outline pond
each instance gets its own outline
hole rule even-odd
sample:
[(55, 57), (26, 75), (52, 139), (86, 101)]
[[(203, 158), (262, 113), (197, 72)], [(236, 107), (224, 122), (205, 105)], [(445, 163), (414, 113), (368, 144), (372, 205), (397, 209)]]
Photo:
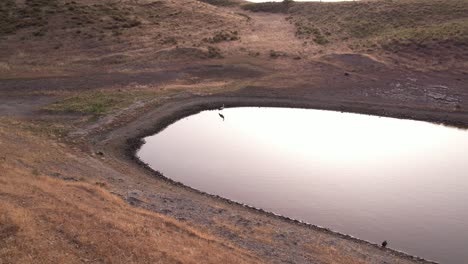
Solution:
[[(337, 2), (354, 1), (361, 1), (359, 0), (293, 0), (296, 2)], [(259, 3), (264, 2), (281, 2), (284, 0), (246, 0), (249, 2)]]
[(259, 108), (247, 107), (226, 109), (219, 111), (205, 111), (178, 121), (156, 135), (145, 138), (146, 142), (137, 154), (141, 160), (170, 178), (205, 192), (222, 196), (226, 198), (377, 243), (387, 240), (391, 248), (444, 263), (460, 264), (468, 259), (468, 156), (468, 131), (423, 122), (330, 111), (282, 108)]

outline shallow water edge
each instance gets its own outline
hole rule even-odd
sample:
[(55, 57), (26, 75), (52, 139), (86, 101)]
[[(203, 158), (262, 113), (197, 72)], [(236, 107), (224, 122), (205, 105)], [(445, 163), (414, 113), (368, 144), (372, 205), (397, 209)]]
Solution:
[[(399, 108), (389, 109), (385, 109), (380, 106), (370, 110), (367, 105), (354, 105), (350, 107), (340, 103), (332, 105), (318, 101), (314, 102), (302, 101), (296, 101), (285, 99), (275, 99), (232, 97), (199, 97), (186, 100), (168, 103), (167, 105), (160, 106), (159, 112), (164, 113), (154, 120), (152, 120), (152, 125), (147, 127), (147, 129), (137, 132), (126, 140), (125, 155), (148, 170), (151, 174), (172, 184), (206, 196), (221, 200), (230, 204), (238, 205), (276, 218), (323, 232), (331, 233), (339, 237), (352, 240), (361, 243), (370, 244), (380, 249), (378, 245), (347, 235), (332, 231), (328, 229), (282, 216), (271, 213), (264, 210), (245, 205), (216, 195), (212, 195), (195, 189), (173, 180), (152, 169), (136, 157), (136, 153), (144, 142), (143, 138), (150, 135), (155, 134), (178, 120), (205, 110), (214, 110), (224, 104), (227, 107), (241, 107), (245, 106), (252, 107), (281, 107), (310, 109), (331, 110), (364, 114), (380, 115), (384, 116), (408, 119), (431, 121), (438, 124), (448, 124), (451, 126), (466, 128), (466, 124), (462, 122), (454, 122), (444, 119), (443, 114), (440, 118), (436, 116), (431, 116), (431, 112), (411, 112), (411, 110)], [(397, 251), (390, 249), (382, 249), (390, 252), (395, 255), (419, 261), (425, 261), (421, 258), (411, 256), (403, 252)]]

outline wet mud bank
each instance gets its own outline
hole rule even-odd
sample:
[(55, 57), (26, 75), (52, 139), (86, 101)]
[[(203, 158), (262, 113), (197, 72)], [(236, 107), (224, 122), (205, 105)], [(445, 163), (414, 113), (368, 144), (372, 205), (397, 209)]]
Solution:
[(120, 146), (120, 155), (128, 161), (144, 169), (148, 175), (166, 182), (178, 188), (186, 190), (195, 195), (200, 195), (223, 202), (231, 206), (239, 207), (250, 212), (272, 218), (300, 227), (312, 230), (316, 232), (324, 233), (356, 243), (371, 246), (397, 257), (420, 263), (437, 263), (388, 248), (382, 248), (378, 245), (349, 235), (339, 233), (329, 229), (276, 214), (215, 195), (204, 192), (170, 179), (140, 160), (136, 155), (137, 152), (144, 143), (144, 137), (158, 133), (173, 123), (185, 117), (207, 110), (215, 110), (222, 106), (229, 107), (281, 107), (328, 110), (374, 115), (405, 119), (419, 120), (463, 128), (468, 128), (468, 123), (461, 114), (459, 119), (456, 113), (449, 114), (425, 109), (414, 109), (397, 106), (370, 105), (363, 103), (352, 103), (298, 100), (279, 98), (261, 98), (238, 96), (215, 96), (211, 97), (196, 97), (170, 102), (148, 112), (128, 125), (111, 132), (104, 141), (115, 143), (109, 145)]

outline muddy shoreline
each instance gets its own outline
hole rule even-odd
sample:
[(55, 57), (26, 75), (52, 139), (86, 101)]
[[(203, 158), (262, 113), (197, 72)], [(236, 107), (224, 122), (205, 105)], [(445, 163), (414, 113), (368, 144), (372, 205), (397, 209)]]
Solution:
[(384, 107), (380, 106), (374, 109), (371, 109), (356, 105), (346, 105), (342, 103), (330, 103), (318, 101), (313, 102), (304, 100), (302, 101), (279, 98), (258, 98), (223, 96), (214, 96), (210, 97), (196, 97), (179, 101), (170, 102), (156, 109), (156, 113), (151, 112), (131, 123), (138, 123), (138, 120), (151, 118), (152, 126), (146, 122), (138, 129), (134, 129), (132, 133), (119, 139), (123, 152), (123, 156), (132, 162), (145, 169), (148, 174), (183, 189), (235, 206), (239, 206), (255, 213), (259, 213), (271, 218), (275, 218), (295, 225), (321, 232), (325, 232), (334, 236), (355, 242), (369, 245), (390, 252), (394, 255), (423, 263), (437, 263), (417, 256), (413, 256), (407, 253), (387, 248), (383, 249), (377, 244), (331, 230), (327, 228), (308, 223), (270, 212), (231, 200), (217, 195), (213, 195), (196, 189), (173, 180), (159, 172), (140, 160), (136, 154), (139, 149), (144, 143), (144, 138), (151, 135), (158, 133), (170, 125), (185, 117), (207, 110), (215, 110), (224, 104), (226, 108), (231, 107), (281, 107), (311, 109), (335, 111), (348, 112), (389, 117), (394, 118), (418, 120), (451, 126), (464, 129), (468, 128), (468, 123), (463, 120), (454, 120), (448, 119), (444, 114), (430, 111), (409, 111), (400, 107)]

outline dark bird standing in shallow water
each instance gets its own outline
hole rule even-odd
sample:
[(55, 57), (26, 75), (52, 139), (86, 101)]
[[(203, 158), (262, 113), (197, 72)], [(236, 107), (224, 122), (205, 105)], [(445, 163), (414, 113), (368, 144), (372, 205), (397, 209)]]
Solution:
[(383, 244), (381, 244), (384, 249), (387, 245), (388, 243), (386, 240), (381, 243)]
[(223, 116), (220, 112), (219, 115), (223, 120), (224, 122), (224, 114)]

